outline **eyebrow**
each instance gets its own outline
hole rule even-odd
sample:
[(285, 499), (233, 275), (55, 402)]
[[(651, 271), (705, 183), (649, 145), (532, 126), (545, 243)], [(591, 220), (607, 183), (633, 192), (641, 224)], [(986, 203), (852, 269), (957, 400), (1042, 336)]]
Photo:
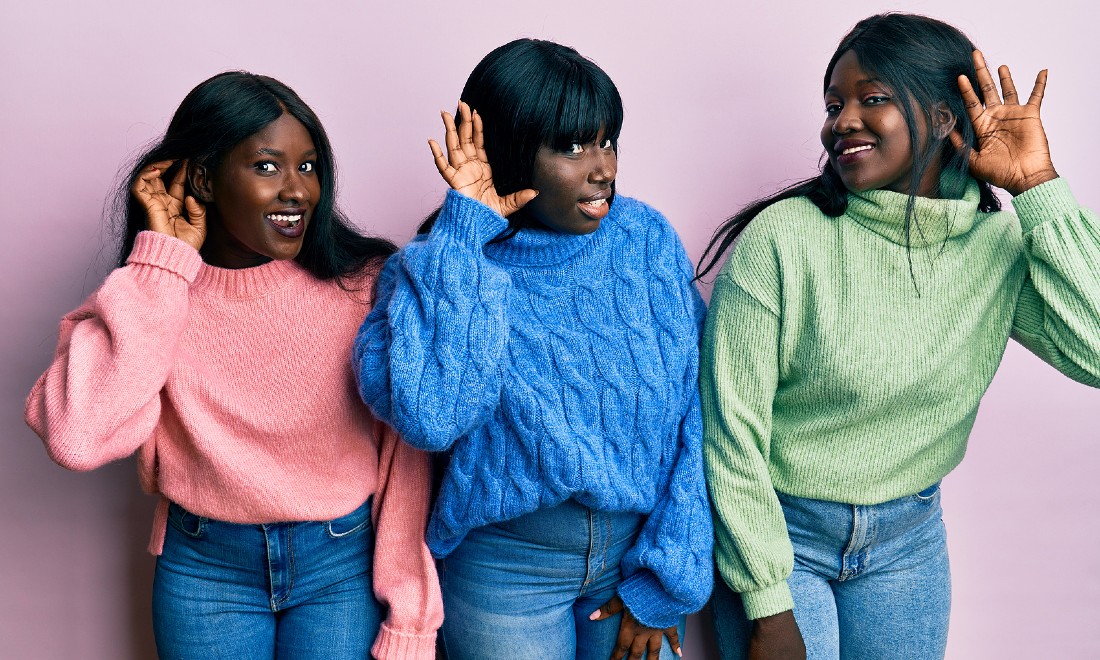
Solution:
[[(258, 149), (256, 153), (260, 155), (267, 155), (275, 157), (281, 157), (285, 156), (284, 152), (273, 148), (263, 147)], [(304, 157), (309, 157), (316, 156), (318, 150), (312, 149), (303, 154)]]
[[(856, 85), (861, 85), (865, 84), (874, 83), (886, 86), (883, 80), (879, 78), (866, 78), (856, 81)], [(826, 94), (831, 93), (835, 93), (836, 85), (830, 85), (825, 91)]]

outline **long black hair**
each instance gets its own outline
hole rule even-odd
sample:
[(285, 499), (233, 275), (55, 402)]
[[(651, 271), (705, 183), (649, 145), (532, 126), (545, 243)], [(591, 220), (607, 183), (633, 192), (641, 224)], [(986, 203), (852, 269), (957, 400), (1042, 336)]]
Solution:
[[(907, 124), (911, 143), (915, 151), (904, 229), (908, 241), (918, 183), (935, 160), (939, 157), (941, 169), (959, 174), (945, 179), (958, 188), (940, 191), (946, 197), (958, 197), (964, 190), (970, 150), (976, 146), (976, 136), (958, 88), (958, 75), (966, 75), (974, 88), (978, 87), (972, 56), (975, 46), (961, 31), (943, 22), (915, 14), (888, 13), (871, 16), (861, 21), (842, 39), (825, 70), (823, 92), (828, 88), (836, 63), (846, 52), (853, 52), (862, 68), (891, 88)], [(796, 183), (770, 196), (755, 201), (730, 218), (717, 229), (702, 256), (695, 279), (701, 279), (719, 265), (724, 254), (753, 218), (776, 202), (804, 195), (825, 214), (836, 218), (847, 209), (847, 189), (827, 158), (823, 157), (822, 171), (818, 176)], [(957, 152), (944, 135), (935, 135), (932, 113), (938, 107), (946, 107), (952, 114), (965, 146)], [(979, 182), (980, 194), (979, 209), (987, 212), (1001, 209), (1000, 202), (989, 183)], [(922, 149), (921, 135), (927, 136)]]
[[(515, 40), (494, 49), (477, 64), (465, 84), (460, 97), (483, 119), (485, 149), (492, 169), (494, 186), (501, 197), (531, 187), (536, 154), (541, 146), (564, 150), (572, 143), (585, 144), (594, 141), (601, 130), (616, 149), (623, 119), (623, 106), (618, 90), (605, 72), (574, 49), (554, 42), (524, 38)], [(509, 226), (513, 231), (529, 222), (523, 209), (509, 217)], [(418, 233), (428, 233), (438, 214), (438, 208), (419, 226)]]
[[(177, 161), (162, 176), (170, 182), (184, 159), (212, 171), (233, 147), (286, 113), (298, 120), (308, 131), (316, 149), (317, 169), (321, 192), (296, 261), (319, 279), (342, 278), (356, 274), (375, 259), (391, 254), (397, 249), (389, 240), (361, 235), (336, 206), (336, 165), (331, 145), (319, 119), (309, 106), (288, 86), (273, 78), (241, 71), (229, 71), (214, 76), (202, 82), (189, 92), (178, 107), (162, 139), (138, 158), (116, 196), (119, 241), (118, 266), (124, 266), (138, 233), (146, 228), (146, 213), (143, 206), (128, 191), (145, 166), (164, 159)], [(188, 180), (185, 194), (195, 195)]]

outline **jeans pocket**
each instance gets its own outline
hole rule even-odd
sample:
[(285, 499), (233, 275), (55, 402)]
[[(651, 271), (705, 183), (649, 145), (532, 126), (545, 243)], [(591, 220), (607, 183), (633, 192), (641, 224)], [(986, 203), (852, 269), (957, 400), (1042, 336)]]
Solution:
[(929, 504), (936, 500), (940, 492), (940, 483), (938, 482), (911, 496), (913, 501), (924, 504)]
[(343, 538), (370, 529), (371, 521), (370, 498), (359, 507), (347, 515), (329, 521), (324, 524), (327, 534), (334, 539)]
[(197, 539), (203, 536), (208, 519), (194, 514), (172, 502), (169, 509), (168, 522), (181, 532), (190, 537)]

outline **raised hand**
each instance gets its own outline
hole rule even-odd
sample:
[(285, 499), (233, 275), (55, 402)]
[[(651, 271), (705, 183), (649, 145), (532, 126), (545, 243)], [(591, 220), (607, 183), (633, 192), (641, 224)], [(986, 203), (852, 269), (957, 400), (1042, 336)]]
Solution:
[(455, 190), (488, 206), (504, 217), (511, 215), (537, 196), (538, 192), (530, 189), (518, 191), (503, 197), (498, 195), (493, 184), (492, 173), (484, 147), (484, 135), (482, 121), (479, 115), (464, 102), (459, 103), (459, 112), (463, 123), (457, 129), (453, 117), (447, 111), (441, 112), (445, 128), (446, 158), (435, 139), (428, 140), (438, 170), (446, 182)]
[[(1040, 117), (1040, 108), (1047, 82), (1047, 69), (1039, 73), (1028, 101), (1021, 105), (1008, 67), (1003, 65), (998, 70), (1001, 86), (1000, 96), (981, 52), (975, 49), (973, 59), (983, 99), (979, 99), (966, 76), (960, 75), (958, 79), (959, 88), (977, 137), (977, 148), (971, 152), (969, 165), (972, 175), (993, 185), (1004, 189), (1014, 196), (1058, 176), (1051, 161), (1047, 139)], [(951, 140), (957, 150), (963, 148), (963, 138), (957, 130), (951, 134)]]
[(185, 160), (172, 180), (168, 189), (165, 189), (163, 175), (174, 161), (161, 161), (151, 164), (142, 170), (131, 187), (131, 192), (146, 210), (148, 229), (176, 237), (198, 250), (202, 245), (206, 236), (206, 208), (193, 197), (184, 195), (184, 183), (187, 172), (187, 161)]
[(623, 659), (638, 660), (644, 656), (648, 660), (658, 660), (664, 636), (669, 638), (670, 648), (681, 658), (682, 652), (677, 629), (674, 625), (666, 629), (649, 628), (637, 621), (617, 595), (590, 615), (590, 620), (602, 620), (620, 612), (622, 613), (619, 632), (610, 660), (618, 660)]

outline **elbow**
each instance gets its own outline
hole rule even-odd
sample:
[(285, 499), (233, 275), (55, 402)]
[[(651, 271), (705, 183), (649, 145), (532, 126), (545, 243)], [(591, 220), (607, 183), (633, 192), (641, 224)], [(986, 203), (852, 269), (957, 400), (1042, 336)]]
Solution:
[(97, 469), (109, 461), (100, 456), (96, 455), (82, 447), (77, 447), (67, 444), (46, 441), (47, 453), (53, 461), (65, 469), (76, 472), (85, 472)]

